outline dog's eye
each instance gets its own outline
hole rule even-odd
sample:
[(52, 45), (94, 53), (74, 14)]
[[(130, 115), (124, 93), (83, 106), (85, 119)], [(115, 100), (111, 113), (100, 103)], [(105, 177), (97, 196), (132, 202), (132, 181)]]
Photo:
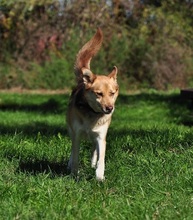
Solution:
[(115, 92), (110, 92), (110, 96), (114, 96)]
[(96, 94), (98, 97), (102, 97), (103, 95), (103, 93), (101, 92), (96, 92)]

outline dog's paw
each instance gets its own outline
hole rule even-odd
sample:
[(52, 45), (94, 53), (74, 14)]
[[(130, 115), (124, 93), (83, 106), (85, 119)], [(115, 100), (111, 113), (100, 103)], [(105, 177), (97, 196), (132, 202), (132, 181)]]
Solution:
[(104, 176), (100, 177), (97, 177), (96, 175), (96, 180), (100, 182), (102, 182), (106, 179), (105, 178)]
[(96, 168), (97, 162), (97, 152), (96, 149), (93, 153), (93, 155), (91, 161), (91, 166), (92, 168)]
[(99, 181), (104, 181), (105, 179), (104, 175), (104, 171), (97, 169), (96, 172), (96, 179)]
[(91, 164), (91, 168), (96, 168), (96, 161), (93, 161), (92, 159)]

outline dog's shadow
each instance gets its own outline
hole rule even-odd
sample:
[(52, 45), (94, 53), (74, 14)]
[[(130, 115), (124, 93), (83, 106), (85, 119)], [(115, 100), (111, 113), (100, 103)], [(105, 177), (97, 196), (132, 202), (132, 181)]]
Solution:
[(22, 172), (28, 175), (36, 176), (40, 174), (42, 174), (46, 175), (46, 174), (52, 179), (60, 177), (64, 177), (68, 176), (72, 178), (77, 182), (81, 181), (82, 179), (83, 178), (87, 180), (88, 181), (92, 179), (94, 175), (90, 174), (85, 177), (86, 176), (73, 176), (68, 168), (67, 163), (67, 161), (63, 162), (52, 162), (44, 160), (40, 161), (32, 162), (20, 162), (17, 171), (18, 173)]
[(67, 168), (67, 161), (63, 162), (52, 162), (45, 160), (40, 160), (38, 161), (34, 161), (20, 162), (17, 171), (20, 172), (26, 173), (32, 175), (37, 175), (42, 173), (43, 174), (48, 174), (52, 177), (60, 176), (64, 176), (69, 175), (69, 171)]

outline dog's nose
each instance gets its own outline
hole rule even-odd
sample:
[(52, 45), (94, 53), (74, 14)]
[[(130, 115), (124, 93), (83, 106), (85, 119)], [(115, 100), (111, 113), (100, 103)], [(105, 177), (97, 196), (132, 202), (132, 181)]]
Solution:
[(107, 114), (112, 112), (113, 108), (113, 106), (106, 106), (106, 110), (105, 108)]

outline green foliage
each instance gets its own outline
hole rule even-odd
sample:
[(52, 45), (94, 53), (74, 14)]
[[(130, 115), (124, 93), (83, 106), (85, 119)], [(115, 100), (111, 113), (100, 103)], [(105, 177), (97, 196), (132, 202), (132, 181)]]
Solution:
[[(193, 33), (192, 24), (193, 26), (192, 6), (185, 1), (175, 1), (171, 0), (157, 1), (145, 1), (141, 4), (139, 0), (131, 1), (112, 1), (112, 5), (108, 4), (104, 1), (65, 1), (62, 8), (57, 0), (27, 1), (22, 0), (17, 2), (11, 0), (0, 2), (0, 39), (3, 43), (0, 49), (0, 61), (6, 70), (9, 68), (10, 72), (0, 73), (1, 78), (9, 79), (10, 74), (14, 78), (9, 85), (1, 83), (1, 88), (15, 87), (18, 83), (20, 87), (29, 88), (47, 88), (51, 89), (67, 87), (73, 84), (72, 73), (76, 54), (83, 44), (87, 42), (94, 33), (97, 27), (100, 26), (104, 33), (104, 43), (102, 49), (92, 63), (93, 72), (100, 73), (106, 73), (110, 71), (114, 65), (118, 66), (120, 75), (119, 79), (121, 86), (127, 89), (150, 88), (163, 89), (184, 87), (192, 85), (193, 79), (192, 68), (193, 70), (193, 43), (192, 39)], [(55, 81), (52, 77), (57, 71), (57, 77)], [(64, 70), (61, 70), (62, 63), (64, 64)]]
[[(162, 7), (156, 8), (148, 7), (144, 9), (137, 29), (132, 33), (135, 33), (133, 38), (131, 38), (131, 44), (130, 48), (131, 52), (126, 62), (132, 63), (130, 70), (130, 74), (137, 78), (138, 81), (142, 83), (147, 82), (146, 86), (161, 89), (167, 89), (171, 86), (176, 87), (185, 87), (192, 76), (191, 66), (192, 68), (192, 52), (190, 40), (188, 36), (192, 35), (192, 28), (190, 28), (190, 22), (189, 18), (183, 19), (180, 15), (179, 11), (175, 11), (172, 13), (165, 10), (166, 5)], [(137, 40), (135, 36), (138, 36)]]
[(52, 57), (51, 61), (49, 63), (48, 61), (42, 66), (36, 64), (32, 64), (31, 66), (31, 70), (29, 72), (27, 76), (25, 75), (27, 74), (23, 73), (23, 81), (24, 87), (26, 87), (32, 89), (38, 89), (39, 87), (45, 89), (63, 89), (72, 86), (74, 78), (73, 69), (71, 70), (72, 65), (69, 65), (68, 61), (62, 58), (57, 58)]
[(68, 137), (64, 119), (69, 95), (0, 94), (0, 131), (1, 135), (0, 144), (0, 200), (1, 204), (0, 219), (114, 219), (191, 219), (193, 214), (192, 207), (193, 190), (192, 177), (193, 149), (192, 114), (187, 102), (179, 98), (178, 91), (167, 93), (151, 91), (147, 93), (127, 94), (120, 94), (107, 138), (106, 169), (106, 180), (102, 184), (95, 181), (94, 172), (90, 167), (90, 142), (83, 142), (80, 154), (80, 166), (79, 181), (77, 182), (67, 175), (66, 167), (70, 152), (71, 141)]

